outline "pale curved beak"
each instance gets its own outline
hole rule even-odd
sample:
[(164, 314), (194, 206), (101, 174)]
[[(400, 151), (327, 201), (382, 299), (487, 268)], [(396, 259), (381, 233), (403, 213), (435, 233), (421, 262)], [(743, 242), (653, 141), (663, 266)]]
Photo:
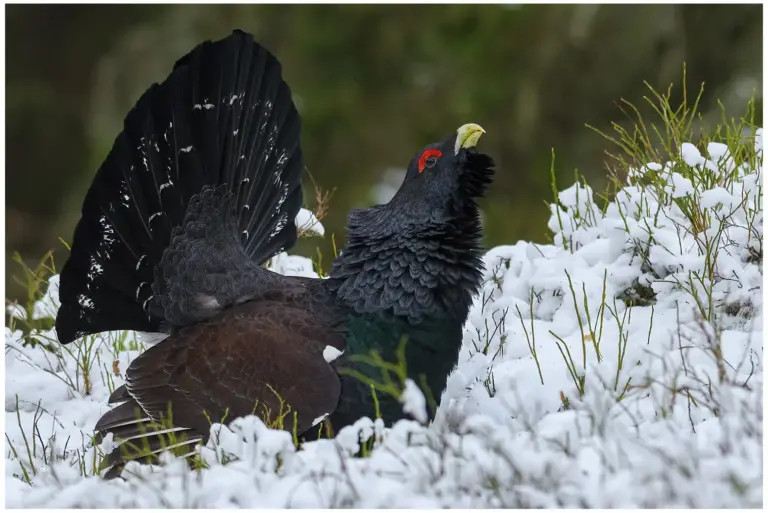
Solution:
[(486, 131), (480, 126), (473, 123), (469, 123), (461, 126), (457, 131), (457, 135), (455, 147), (455, 154), (458, 154), (459, 150), (463, 148), (471, 148), (475, 146), (481, 136)]

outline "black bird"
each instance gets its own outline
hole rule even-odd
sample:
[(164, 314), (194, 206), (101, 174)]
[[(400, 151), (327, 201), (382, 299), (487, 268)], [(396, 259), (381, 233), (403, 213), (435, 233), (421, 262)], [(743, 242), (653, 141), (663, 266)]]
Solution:
[[(409, 164), (403, 185), (389, 203), (351, 212), (348, 223), (348, 244), (337, 258), (327, 279), (285, 277), (261, 266), (274, 255), (292, 247), (297, 237), (296, 217), (302, 202), (301, 173), (304, 166), (300, 144), (300, 119), (277, 60), (248, 34), (237, 30), (221, 41), (202, 43), (178, 61), (165, 81), (148, 89), (125, 118), (124, 127), (94, 179), (84, 201), (69, 259), (61, 272), (57, 335), (63, 345), (87, 334), (119, 329), (168, 335), (134, 360), (126, 371), (126, 384), (116, 389), (108, 402), (120, 404), (102, 417), (95, 427), (99, 439), (108, 433), (159, 454), (165, 434), (181, 435), (176, 448), (188, 453), (196, 442), (207, 440), (211, 423), (255, 413), (270, 421), (283, 412), (283, 428), (309, 438), (322, 421), (335, 431), (377, 411), (388, 424), (406, 416), (397, 398), (378, 393), (376, 406), (370, 387), (360, 375), (381, 382), (381, 370), (356, 357), (378, 351), (383, 361), (395, 361), (400, 347), (404, 347), (408, 376), (438, 399), (457, 360), (465, 320), (482, 278), (481, 224), (476, 199), (483, 195), (493, 176), (493, 159), (473, 149), (483, 130), (473, 123), (418, 151)], [(118, 447), (106, 458), (109, 464), (122, 464), (127, 457)]]

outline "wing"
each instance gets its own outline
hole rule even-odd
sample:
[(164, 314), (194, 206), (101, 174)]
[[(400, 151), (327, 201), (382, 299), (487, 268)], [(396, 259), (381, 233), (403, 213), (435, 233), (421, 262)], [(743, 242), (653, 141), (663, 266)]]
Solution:
[[(344, 332), (330, 324), (318, 313), (281, 293), (280, 301), (274, 297), (250, 302), (230, 309), (213, 319), (180, 330), (140, 355), (128, 368), (125, 388), (117, 389), (110, 400), (125, 402), (102, 417), (95, 428), (99, 439), (111, 431), (115, 438), (149, 449), (151, 453), (159, 453), (168, 444), (160, 435), (171, 433), (185, 438), (181, 445), (191, 450), (191, 444), (207, 440), (211, 422), (226, 422), (250, 414), (256, 414), (272, 425), (282, 416), (282, 429), (303, 433), (335, 410), (340, 396), (340, 380), (330, 361), (345, 350)], [(125, 458), (117, 448), (108, 458), (112, 464)]]

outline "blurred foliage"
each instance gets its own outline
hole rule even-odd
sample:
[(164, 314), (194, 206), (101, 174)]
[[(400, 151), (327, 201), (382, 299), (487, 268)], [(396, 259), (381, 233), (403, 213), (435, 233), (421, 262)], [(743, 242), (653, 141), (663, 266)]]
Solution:
[[(23, 294), (8, 278), (11, 251), (18, 251), (30, 263), (52, 248), (59, 268), (68, 253), (57, 238), (70, 239), (89, 180), (109, 150), (125, 115), (142, 92), (153, 82), (163, 80), (175, 60), (202, 40), (226, 36), (234, 27), (250, 31), (280, 59), (303, 119), (303, 145), (309, 172), (322, 189), (336, 189), (324, 225), (343, 246), (345, 220), (350, 209), (372, 204), (372, 188), (390, 167), (404, 167), (419, 146), (445, 137), (463, 123), (476, 122), (488, 131), (479, 145), (497, 159), (499, 171), (490, 196), (483, 202), (488, 246), (526, 240), (545, 241), (551, 148), (557, 150), (556, 173), (564, 184), (577, 166), (597, 191), (606, 183), (606, 142), (584, 125), (607, 131), (611, 121), (630, 124), (620, 109), (622, 98), (642, 106), (647, 84), (661, 90), (681, 80), (684, 62), (690, 89), (706, 83), (701, 109), (704, 124), (721, 121), (720, 99), (726, 112), (737, 116), (753, 93), (758, 95), (758, 124), (762, 124), (762, 5), (101, 5), (9, 5), (6, 9), (7, 50), (6, 281), (10, 298)], [(314, 257), (317, 239), (301, 240), (297, 251)], [(306, 180), (305, 202), (313, 207), (312, 182)], [(324, 254), (332, 254), (330, 236), (319, 243)]]

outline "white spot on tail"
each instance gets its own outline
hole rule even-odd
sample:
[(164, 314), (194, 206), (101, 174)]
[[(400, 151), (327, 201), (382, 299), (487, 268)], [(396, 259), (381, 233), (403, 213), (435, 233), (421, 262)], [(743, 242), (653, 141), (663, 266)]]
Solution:
[(285, 149), (281, 149), (280, 154), (277, 160), (277, 165), (282, 167), (287, 161), (288, 159), (287, 152)]
[(209, 102), (208, 98), (204, 98), (203, 100), (203, 104), (195, 104), (193, 108), (195, 110), (199, 110), (204, 109), (208, 110), (214, 108), (213, 104)]
[(326, 362), (330, 363), (332, 362), (342, 355), (344, 351), (341, 351), (336, 348), (329, 345), (325, 347), (323, 352), (323, 356)]
[(141, 282), (139, 286), (137, 287), (136, 292), (136, 298), (137, 302), (139, 300), (141, 291), (143, 286), (147, 285), (148, 287), (149, 283), (145, 282)]
[(191, 146), (188, 146), (183, 148), (182, 147), (180, 151), (184, 153), (188, 153), (191, 152), (194, 147), (190, 145)]
[(85, 309), (93, 309), (94, 305), (92, 300), (83, 294), (78, 295), (78, 302), (81, 307)]

